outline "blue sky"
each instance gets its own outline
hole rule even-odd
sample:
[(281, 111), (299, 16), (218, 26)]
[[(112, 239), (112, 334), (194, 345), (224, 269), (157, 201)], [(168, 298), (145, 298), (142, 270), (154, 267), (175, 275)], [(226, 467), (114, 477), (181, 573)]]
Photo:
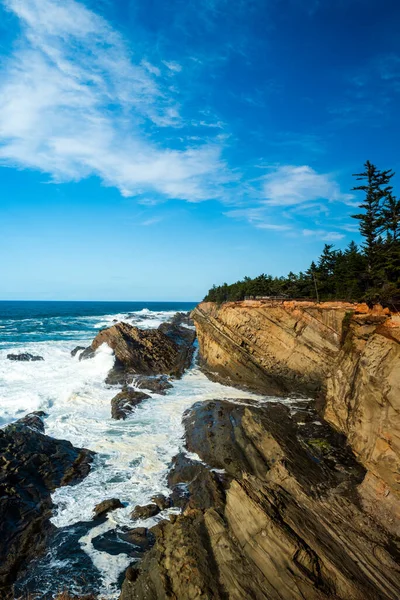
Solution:
[(306, 269), (327, 242), (343, 248), (352, 239), (359, 240), (353, 215), (357, 201), (351, 176), (368, 158), (382, 168), (399, 169), (400, 107), (400, 3), (390, 0), (165, 0), (0, 0), (0, 299), (199, 300), (211, 285), (265, 272), (279, 275)]

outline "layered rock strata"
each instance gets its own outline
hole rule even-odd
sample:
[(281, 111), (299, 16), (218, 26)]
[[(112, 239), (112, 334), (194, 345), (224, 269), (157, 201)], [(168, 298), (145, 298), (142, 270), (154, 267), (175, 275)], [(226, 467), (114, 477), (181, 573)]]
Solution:
[(366, 503), (396, 530), (400, 521), (399, 503), (400, 499), (400, 317), (378, 307), (370, 310), (367, 306), (342, 303), (285, 302), (255, 302), (227, 303), (220, 306), (210, 303), (202, 303), (193, 312), (199, 340), (201, 363), (208, 374), (220, 380), (269, 394), (284, 396), (294, 392), (319, 399), (320, 414), (337, 429), (345, 434), (353, 450), (370, 472), (364, 486)]
[(176, 490), (180, 485), (184, 508), (183, 514), (156, 527), (157, 542), (138, 567), (130, 569), (122, 587), (121, 600), (171, 599), (176, 600), (208, 599), (241, 600), (251, 598), (266, 600), (381, 600), (397, 600), (400, 596), (399, 540), (378, 527), (360, 505), (358, 491), (366, 472), (357, 462), (341, 436), (319, 421), (311, 408), (303, 405), (289, 408), (281, 404), (239, 405), (228, 402), (211, 402), (195, 405), (186, 418), (187, 447), (209, 466), (181, 456), (175, 459), (169, 482)]

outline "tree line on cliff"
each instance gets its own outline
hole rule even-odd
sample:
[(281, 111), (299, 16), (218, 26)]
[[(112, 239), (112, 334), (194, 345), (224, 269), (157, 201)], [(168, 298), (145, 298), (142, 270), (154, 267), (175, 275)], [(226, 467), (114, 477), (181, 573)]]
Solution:
[(360, 212), (352, 216), (358, 223), (363, 242), (359, 247), (353, 241), (344, 250), (336, 249), (330, 244), (325, 244), (321, 255), (306, 271), (296, 274), (291, 272), (285, 277), (274, 277), (265, 273), (253, 278), (247, 277), (233, 284), (213, 285), (203, 300), (221, 303), (227, 301), (242, 300), (247, 297), (269, 297), (308, 298), (318, 300), (366, 301), (371, 304), (378, 302), (388, 305), (398, 306), (400, 302), (400, 200), (394, 195), (391, 180), (394, 175), (392, 170), (381, 171), (367, 160), (362, 173), (354, 175), (359, 183), (352, 189), (363, 193), (363, 198), (359, 206)]

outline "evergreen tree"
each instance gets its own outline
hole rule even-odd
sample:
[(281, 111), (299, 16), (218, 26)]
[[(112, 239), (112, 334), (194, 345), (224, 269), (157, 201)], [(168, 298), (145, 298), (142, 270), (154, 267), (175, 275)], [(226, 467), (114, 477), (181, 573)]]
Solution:
[(383, 229), (386, 233), (390, 240), (396, 243), (400, 238), (400, 200), (398, 199), (389, 191), (389, 192), (386, 196), (382, 209), (382, 223)]
[(367, 259), (367, 266), (370, 279), (373, 285), (377, 277), (379, 268), (378, 261), (378, 248), (380, 244), (380, 236), (383, 230), (382, 201), (388, 197), (392, 190), (392, 186), (388, 185), (394, 174), (391, 170), (381, 171), (369, 161), (366, 161), (364, 172), (354, 175), (358, 181), (366, 181), (366, 183), (361, 185), (355, 186), (352, 190), (359, 191), (365, 192), (365, 200), (358, 206), (366, 211), (352, 216), (360, 221), (360, 232), (365, 239), (364, 247)]
[(335, 250), (332, 245), (326, 243), (317, 262), (312, 262), (308, 270), (297, 275), (291, 272), (285, 277), (273, 277), (264, 273), (254, 278), (247, 277), (231, 285), (213, 286), (204, 299), (220, 303), (229, 300), (241, 300), (248, 296), (267, 296), (278, 297), (283, 295), (292, 298), (313, 298), (317, 300), (329, 300), (366, 301), (371, 304), (379, 302), (392, 307), (396, 306), (400, 307), (400, 202), (393, 193), (390, 182), (394, 174), (391, 170), (381, 171), (367, 160), (364, 172), (354, 176), (364, 183), (352, 189), (364, 192), (365, 197), (359, 207), (364, 211), (352, 216), (359, 221), (361, 235), (365, 238), (361, 249), (352, 241), (345, 250)]

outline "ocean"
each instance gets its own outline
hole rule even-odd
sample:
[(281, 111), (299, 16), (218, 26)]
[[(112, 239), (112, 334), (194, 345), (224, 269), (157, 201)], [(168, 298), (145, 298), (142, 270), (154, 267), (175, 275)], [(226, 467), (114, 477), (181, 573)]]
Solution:
[[(116, 598), (123, 573), (132, 560), (122, 545), (110, 542), (125, 528), (153, 525), (160, 519), (177, 510), (172, 508), (151, 519), (133, 522), (129, 516), (135, 506), (148, 504), (155, 493), (169, 494), (166, 477), (171, 460), (183, 447), (182, 415), (194, 402), (220, 398), (235, 398), (239, 401), (254, 395), (212, 382), (198, 369), (195, 358), (191, 367), (165, 396), (155, 394), (138, 406), (133, 414), (124, 421), (111, 420), (110, 401), (120, 388), (103, 383), (115, 359), (107, 345), (100, 348), (93, 359), (80, 362), (78, 356), (72, 357), (70, 352), (76, 345), (87, 346), (101, 328), (110, 326), (116, 321), (124, 321), (143, 328), (155, 328), (179, 311), (190, 311), (195, 303), (133, 302), (16, 302), (2, 301), (0, 305), (0, 423), (3, 427), (30, 412), (40, 410), (45, 411), (46, 434), (95, 451), (96, 455), (90, 474), (78, 485), (59, 488), (53, 494), (54, 511), (51, 519), (56, 528), (49, 551), (30, 566), (27, 576), (16, 585), (16, 593), (20, 595), (30, 592), (38, 598), (51, 598), (55, 592), (65, 590), (77, 593), (96, 592), (101, 598)], [(106, 498), (119, 498), (126, 506), (109, 514), (105, 522), (100, 524), (93, 523), (93, 508)], [(44, 360), (36, 362), (15, 362), (7, 359), (7, 354), (22, 352), (43, 356)]]

